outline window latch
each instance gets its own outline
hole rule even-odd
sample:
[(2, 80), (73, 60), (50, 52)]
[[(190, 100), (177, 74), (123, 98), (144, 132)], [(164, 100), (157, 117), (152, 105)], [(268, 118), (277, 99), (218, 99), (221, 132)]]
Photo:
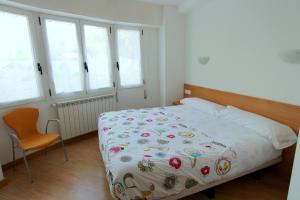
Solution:
[(87, 72), (89, 72), (88, 66), (86, 61), (85, 63), (84, 61), (84, 70)]
[(119, 65), (119, 62), (116, 62), (116, 65), (118, 72), (120, 67)]
[(37, 67), (39, 72), (40, 72), (40, 75), (44, 74), (43, 73), (43, 71), (40, 63), (37, 63)]

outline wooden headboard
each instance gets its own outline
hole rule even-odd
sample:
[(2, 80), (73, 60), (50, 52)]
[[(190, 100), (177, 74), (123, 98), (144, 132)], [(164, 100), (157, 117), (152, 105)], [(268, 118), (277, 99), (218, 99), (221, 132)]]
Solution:
[[(297, 135), (300, 127), (300, 106), (283, 103), (249, 96), (228, 92), (212, 89), (188, 84), (184, 84), (184, 90), (191, 90), (191, 95), (185, 94), (184, 93), (184, 97), (199, 97), (219, 104), (226, 105), (232, 105), (241, 109), (261, 115), (279, 122), (287, 125), (293, 129)], [(294, 158), (295, 150), (295, 145), (291, 146), (293, 147), (288, 148), (283, 151), (283, 162), (279, 163), (277, 167), (280, 174), (287, 178), (290, 178)]]

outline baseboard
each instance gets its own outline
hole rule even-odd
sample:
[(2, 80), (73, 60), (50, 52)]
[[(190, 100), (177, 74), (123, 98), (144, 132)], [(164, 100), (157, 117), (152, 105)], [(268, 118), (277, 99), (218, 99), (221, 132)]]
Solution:
[[(66, 146), (72, 143), (77, 142), (81, 140), (87, 139), (91, 137), (96, 136), (98, 132), (96, 131), (92, 131), (94, 132), (91, 132), (78, 136), (68, 139), (64, 140), (64, 142)], [(23, 159), (22, 157), (17, 159), (16, 158), (15, 162), (12, 161), (3, 165), (2, 166), (3, 171), (7, 170), (11, 168), (16, 165), (23, 163)], [(40, 149), (40, 150), (30, 153), (27, 157), (29, 159), (30, 159), (37, 156), (42, 154), (43, 152), (44, 154), (44, 149)], [(61, 144), (59, 143), (55, 143), (47, 148), (49, 152), (50, 151), (54, 149), (61, 148)]]
[(8, 180), (4, 179), (0, 181), (0, 188), (1, 188), (7, 185), (7, 181)]

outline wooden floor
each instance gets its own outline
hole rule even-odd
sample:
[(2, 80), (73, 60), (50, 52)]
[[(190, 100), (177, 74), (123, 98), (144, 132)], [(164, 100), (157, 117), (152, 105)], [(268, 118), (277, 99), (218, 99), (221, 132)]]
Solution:
[[(8, 185), (0, 190), (0, 199), (3, 200), (112, 200), (108, 187), (105, 175), (104, 167), (99, 152), (97, 137), (93, 136), (84, 140), (67, 145), (70, 161), (65, 163), (62, 149), (61, 148), (50, 151), (47, 155), (41, 155), (29, 160), (29, 163), (33, 171), (34, 183), (30, 184), (28, 181), (24, 165), (18, 165), (16, 171), (10, 170), (5, 171), (5, 176), (8, 181)], [(261, 181), (256, 180), (250, 175), (216, 187), (216, 200), (282, 200), (286, 199), (288, 188), (288, 183), (280, 179), (271, 169), (263, 170)], [(204, 200), (209, 199), (204, 195), (200, 193), (184, 199), (185, 200)]]

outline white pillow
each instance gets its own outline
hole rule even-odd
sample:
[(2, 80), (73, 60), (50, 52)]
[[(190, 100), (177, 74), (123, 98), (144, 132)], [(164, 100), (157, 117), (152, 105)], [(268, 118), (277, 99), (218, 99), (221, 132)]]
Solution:
[(256, 114), (242, 110), (232, 106), (227, 106), (227, 108), (223, 110), (219, 113), (219, 117), (232, 121), (240, 125), (248, 128), (253, 130), (261, 135), (266, 138), (272, 141), (273, 145), (276, 149), (283, 149), (288, 147), (292, 145), (297, 142), (297, 137), (293, 130), (289, 127), (285, 125), (280, 123)]
[(182, 104), (191, 106), (202, 111), (210, 114), (217, 115), (221, 110), (226, 108), (226, 107), (219, 104), (214, 103), (206, 100), (194, 97), (192, 98), (185, 98), (179, 101), (182, 103)]

